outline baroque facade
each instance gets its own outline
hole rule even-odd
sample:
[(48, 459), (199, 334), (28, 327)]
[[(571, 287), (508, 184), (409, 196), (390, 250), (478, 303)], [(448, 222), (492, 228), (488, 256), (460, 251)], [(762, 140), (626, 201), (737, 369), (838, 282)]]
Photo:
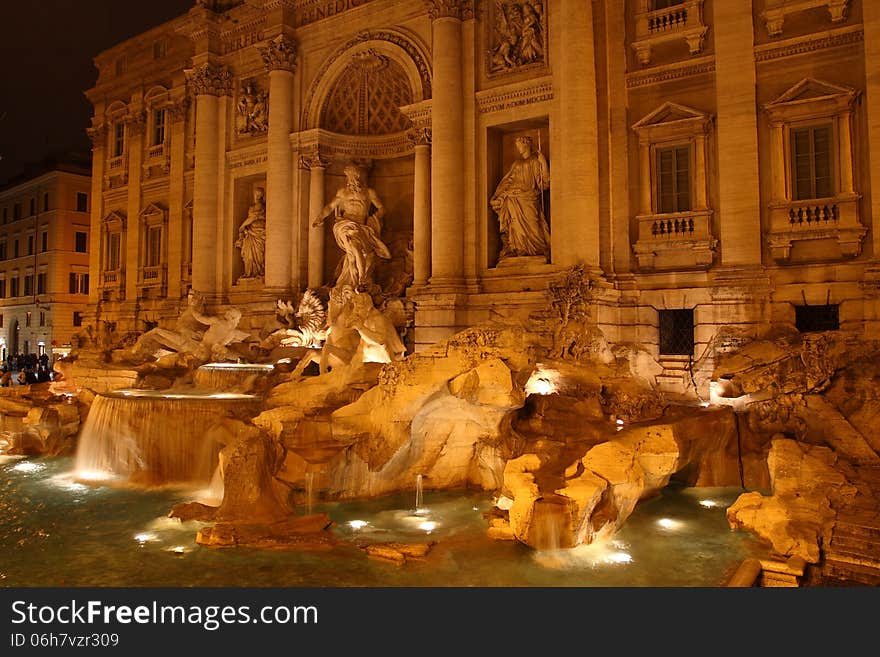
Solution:
[(9, 182), (0, 192), (0, 329), (0, 357), (4, 362), (8, 356), (46, 353), (51, 357), (70, 351), (72, 334), (80, 331), (88, 309), (90, 286), (89, 256), (90, 206), (91, 180), (87, 162), (47, 164), (43, 172)]
[[(353, 163), (363, 168), (385, 208), (380, 237), (409, 275), (399, 292), (412, 310), (410, 345), (417, 349), (490, 317), (525, 318), (546, 304), (548, 286), (571, 266), (583, 265), (590, 279), (590, 321), (613, 342), (641, 343), (658, 359), (671, 389), (682, 383), (683, 364), (700, 358), (723, 326), (754, 332), (777, 324), (877, 334), (880, 237), (880, 193), (880, 82), (865, 73), (880, 43), (880, 5), (866, 0), (496, 0), (246, 0), (238, 2), (197, 2), (187, 14), (109, 49), (95, 59), (100, 77), (87, 94), (94, 106), (91, 238), (92, 318), (133, 332), (174, 320), (192, 287), (214, 306), (244, 306), (243, 328), (257, 329), (281, 300), (333, 282), (341, 256), (329, 225), (313, 221), (345, 181), (344, 168)], [(246, 272), (238, 239), (258, 187), (264, 191), (263, 258)], [(510, 231), (533, 231), (525, 243)]]

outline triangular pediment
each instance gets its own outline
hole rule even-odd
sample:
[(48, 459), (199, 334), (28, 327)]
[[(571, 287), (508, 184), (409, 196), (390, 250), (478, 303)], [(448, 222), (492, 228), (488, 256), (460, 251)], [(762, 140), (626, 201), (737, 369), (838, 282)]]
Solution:
[(857, 91), (849, 87), (834, 84), (812, 78), (804, 78), (776, 99), (766, 105), (767, 109), (782, 105), (827, 99), (839, 97), (855, 97)]
[(671, 102), (666, 102), (633, 125), (633, 129), (648, 128), (648, 127), (684, 121), (704, 121), (710, 118), (710, 115), (690, 107)]
[(167, 211), (161, 205), (154, 203), (150, 203), (140, 213), (142, 217), (146, 217), (154, 215), (162, 215)]
[(110, 226), (117, 226), (121, 228), (125, 226), (126, 222), (126, 216), (122, 213), (115, 210), (110, 212), (104, 217), (102, 221), (105, 225)]

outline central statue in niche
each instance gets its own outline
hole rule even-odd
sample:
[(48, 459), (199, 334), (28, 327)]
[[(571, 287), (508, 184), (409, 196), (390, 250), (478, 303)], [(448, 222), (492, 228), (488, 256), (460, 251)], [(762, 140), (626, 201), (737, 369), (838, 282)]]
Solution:
[(498, 185), (489, 203), (498, 216), (502, 243), (500, 258), (524, 256), (548, 256), (550, 248), (550, 235), (543, 204), (543, 191), (550, 188), (550, 175), (547, 160), (541, 151), (534, 152), (532, 139), (527, 136), (518, 136), (514, 142), (520, 157), (512, 165)]
[(374, 284), (373, 278), (376, 258), (391, 259), (388, 247), (381, 240), (381, 221), (385, 213), (385, 207), (375, 191), (366, 185), (363, 179), (363, 171), (359, 166), (352, 164), (345, 167), (346, 185), (339, 189), (334, 199), (324, 207), (314, 221), (312, 227), (320, 226), (331, 211), (335, 217), (333, 232), (337, 244), (344, 253), (341, 270), (335, 283), (335, 287), (349, 286), (358, 292), (370, 292)]

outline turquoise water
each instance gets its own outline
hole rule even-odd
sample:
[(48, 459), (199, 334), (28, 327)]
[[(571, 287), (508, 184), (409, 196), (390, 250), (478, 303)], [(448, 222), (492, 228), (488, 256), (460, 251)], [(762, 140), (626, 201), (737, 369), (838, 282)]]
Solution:
[[(165, 516), (174, 503), (193, 499), (193, 491), (171, 490), (147, 491), (83, 485), (70, 479), (71, 458), (15, 459), (0, 456), (0, 586), (275, 586), (292, 587), (413, 586), (686, 587), (722, 585), (743, 559), (765, 550), (750, 534), (728, 528), (724, 509), (742, 492), (737, 489), (687, 489), (668, 487), (660, 497), (641, 503), (622, 530), (608, 544), (540, 554), (516, 542), (488, 540), (483, 513), (491, 507), (491, 495), (483, 493), (424, 491), (424, 510), (414, 515), (414, 496), (393, 496), (366, 502), (315, 505), (313, 510), (330, 513), (338, 545), (330, 550), (309, 552), (203, 548), (193, 541), (201, 523), (172, 521)], [(361, 547), (368, 542), (434, 542), (426, 559), (398, 565), (370, 559)]]

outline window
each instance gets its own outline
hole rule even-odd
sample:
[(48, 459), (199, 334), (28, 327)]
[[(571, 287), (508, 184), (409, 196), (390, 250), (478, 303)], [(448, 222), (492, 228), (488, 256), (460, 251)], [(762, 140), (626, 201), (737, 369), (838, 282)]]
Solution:
[(8, 209), (9, 208), (5, 207), (2, 210), (2, 224), (6, 224), (8, 220)]
[(114, 126), (113, 157), (120, 157), (124, 154), (125, 138), (125, 125), (121, 122), (117, 122)]
[(13, 243), (13, 258), (18, 258), (19, 256), (19, 240), (15, 239)]
[(40, 311), (40, 315), (39, 324), (40, 327), (44, 327), (46, 324), (46, 316), (44, 311)]
[(87, 240), (88, 236), (86, 232), (77, 231), (75, 234), (75, 251), (78, 253), (87, 253)]
[(48, 249), (48, 232), (44, 230), (41, 234), (41, 252), (46, 252)]
[(659, 331), (660, 355), (681, 355), (692, 356), (694, 349), (694, 316), (693, 309), (679, 309), (675, 310), (659, 310)]
[(37, 278), (37, 294), (45, 294), (47, 287), (47, 272), (39, 272)]
[[(25, 319), (25, 325), (28, 329), (31, 325), (31, 322), (32, 312), (28, 311), (26, 314)], [(25, 353), (29, 353), (29, 349), (25, 348)]]
[(24, 290), (23, 292), (24, 296), (29, 296), (33, 295), (33, 289), (34, 277), (31, 273), (24, 276)]
[(83, 320), (83, 316), (82, 312), (78, 311), (74, 311), (73, 316), (73, 326), (78, 327), (82, 326)]
[(34, 255), (34, 235), (27, 235), (27, 255)]
[(107, 269), (113, 271), (120, 269), (121, 239), (121, 233), (110, 233), (109, 236), (108, 250)]
[(156, 41), (153, 45), (153, 58), (158, 59), (162, 58), (166, 55), (167, 51), (167, 42), (163, 39)]
[(658, 210), (660, 214), (690, 211), (691, 207), (690, 198), (690, 149), (687, 145), (657, 149), (657, 186)]
[(0, 314), (0, 328), (3, 328), (4, 324), (4, 319), (3, 314)]
[(791, 150), (792, 176), (794, 200), (803, 200), (833, 197), (831, 171), (831, 125), (796, 129), (791, 130)]
[(165, 138), (165, 109), (156, 109), (153, 113), (153, 125), (151, 145), (156, 146), (164, 144)]
[(84, 192), (76, 192), (76, 212), (88, 212), (88, 194)]
[(18, 295), (19, 287), (19, 280), (16, 276), (10, 279), (10, 297), (14, 298), (20, 296)]
[(154, 227), (150, 227), (148, 231), (147, 255), (146, 266), (151, 267), (159, 266), (161, 263), (161, 248), (162, 228), (158, 226)]
[(43, 211), (45, 212), (49, 210), (49, 194), (47, 191), (43, 196)]
[(81, 273), (71, 272), (69, 275), (69, 292), (72, 294), (89, 294), (89, 274), (85, 273)]
[(6, 280), (4, 279), (0, 279), (0, 299), (6, 298)]
[(115, 71), (116, 75), (121, 75), (125, 73), (127, 66), (126, 58), (124, 56), (118, 58), (115, 62)]
[(16, 202), (13, 206), (13, 220), (17, 220), (21, 218), (21, 204)]
[(7, 244), (4, 240), (4, 242), (0, 242), (0, 261), (3, 261), (7, 259)]
[(839, 307), (836, 303), (829, 305), (809, 305), (795, 306), (796, 322), (796, 327), (800, 333), (839, 330)]
[(32, 216), (36, 214), (36, 202), (34, 198), (29, 199), (29, 216)]

